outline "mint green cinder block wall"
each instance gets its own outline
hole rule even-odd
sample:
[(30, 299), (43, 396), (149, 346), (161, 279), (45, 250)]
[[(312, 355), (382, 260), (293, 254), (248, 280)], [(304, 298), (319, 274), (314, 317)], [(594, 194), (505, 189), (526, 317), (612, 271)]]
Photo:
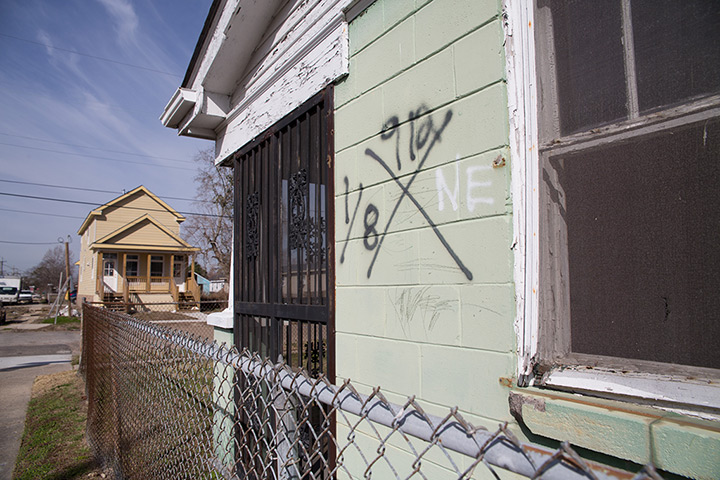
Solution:
[(508, 405), (508, 389), (498, 380), (515, 375), (514, 297), (508, 113), (501, 9), (498, 0), (378, 0), (349, 24), (350, 74), (335, 88), (336, 203), (335, 207), (337, 376), (351, 379), (356, 386), (380, 386), (391, 401), (402, 401), (414, 394), (431, 413), (445, 414), (448, 407), (457, 406), (476, 424), (496, 427), (498, 421), (511, 421)]

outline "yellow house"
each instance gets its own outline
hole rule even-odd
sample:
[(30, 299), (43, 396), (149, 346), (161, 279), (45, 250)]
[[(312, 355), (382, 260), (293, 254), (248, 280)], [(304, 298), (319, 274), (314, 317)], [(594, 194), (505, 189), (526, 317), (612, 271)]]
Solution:
[(143, 305), (145, 309), (153, 309), (151, 304), (172, 302), (186, 306), (196, 304), (200, 299), (200, 290), (194, 278), (194, 255), (199, 249), (181, 239), (179, 229), (184, 217), (142, 185), (131, 191), (93, 210), (87, 215), (78, 232), (81, 237), (81, 244), (79, 264), (78, 300), (101, 302), (117, 306), (124, 304), (126, 308)]

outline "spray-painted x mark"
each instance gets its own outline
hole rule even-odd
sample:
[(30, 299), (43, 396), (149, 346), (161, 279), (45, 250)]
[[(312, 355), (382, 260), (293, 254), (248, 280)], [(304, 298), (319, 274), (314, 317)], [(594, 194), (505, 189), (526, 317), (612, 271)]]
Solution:
[(418, 165), (416, 169), (405, 184), (402, 183), (383, 159), (376, 154), (372, 149), (366, 149), (365, 154), (369, 156), (379, 163), (387, 172), (392, 180), (394, 180), (400, 188), (402, 193), (397, 200), (384, 229), (380, 236), (376, 246), (374, 255), (367, 272), (367, 278), (371, 276), (372, 270), (387, 233), (403, 199), (406, 197), (412, 202), (431, 227), (433, 231), (452, 258), (468, 280), (472, 280), (473, 276), (469, 269), (462, 262), (443, 235), (421, 205), (410, 192), (410, 188), (426, 161), (436, 142), (441, 141), (441, 134), (452, 118), (452, 111), (448, 111), (441, 126), (435, 132), (433, 138)]

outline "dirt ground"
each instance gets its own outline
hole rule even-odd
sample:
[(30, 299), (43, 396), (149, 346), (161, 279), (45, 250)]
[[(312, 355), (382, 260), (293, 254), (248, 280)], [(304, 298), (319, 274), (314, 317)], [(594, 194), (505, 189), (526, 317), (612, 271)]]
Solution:
[(10, 305), (8, 304), (3, 307), (6, 313), (6, 324), (23, 323), (38, 323), (43, 319), (47, 318), (49, 314), (51, 305), (49, 304), (26, 304)]
[(50, 315), (51, 304), (19, 304), (17, 305), (4, 305), (3, 308), (6, 314), (5, 322), (0, 323), (0, 329), (12, 329), (23, 328), (29, 325), (36, 325), (43, 330), (47, 331), (66, 330), (80, 330), (80, 323), (73, 324), (59, 325), (48, 324), (47, 326), (39, 327), (43, 319), (47, 319)]

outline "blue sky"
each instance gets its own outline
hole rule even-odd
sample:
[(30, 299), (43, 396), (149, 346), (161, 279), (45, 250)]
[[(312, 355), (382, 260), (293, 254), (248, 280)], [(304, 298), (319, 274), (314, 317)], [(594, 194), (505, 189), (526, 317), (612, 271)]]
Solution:
[[(193, 158), (199, 150), (213, 146), (211, 142), (176, 136), (176, 131), (163, 127), (158, 119), (170, 97), (181, 83), (212, 0), (0, 0), (0, 203), (0, 253), (6, 275), (14, 268), (22, 272), (37, 264), (53, 241), (71, 235), (71, 249), (77, 253), (79, 242), (76, 232), (92, 205), (24, 198), (18, 194), (101, 204), (142, 183), (180, 212), (193, 212), (193, 202), (166, 197), (191, 198), (196, 194), (193, 179), (196, 169)], [(101, 190), (97, 192), (25, 184), (16, 182), (34, 183)]]

